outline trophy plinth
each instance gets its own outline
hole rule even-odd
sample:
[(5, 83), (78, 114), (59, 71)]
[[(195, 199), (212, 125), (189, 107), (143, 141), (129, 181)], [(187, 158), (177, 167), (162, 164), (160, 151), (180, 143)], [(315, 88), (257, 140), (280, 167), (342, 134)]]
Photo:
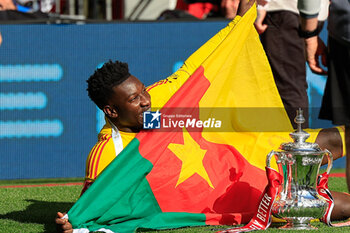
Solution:
[(316, 229), (310, 225), (310, 220), (320, 218), (324, 215), (328, 205), (324, 198), (319, 195), (316, 190), (318, 173), (324, 155), (326, 155), (328, 159), (327, 173), (329, 173), (333, 163), (333, 159), (331, 153), (327, 150), (321, 150), (317, 143), (304, 142), (309, 136), (308, 132), (303, 131), (301, 125), (305, 120), (302, 114), (302, 110), (298, 109), (295, 121), (298, 125), (297, 130), (290, 134), (294, 142), (280, 144), (280, 151), (271, 151), (267, 157), (267, 165), (269, 168), (271, 157), (275, 155), (279, 171), (283, 178), (283, 181), (272, 208), (272, 214), (276, 217), (286, 220), (287, 224), (280, 229), (310, 230), (308, 229)]

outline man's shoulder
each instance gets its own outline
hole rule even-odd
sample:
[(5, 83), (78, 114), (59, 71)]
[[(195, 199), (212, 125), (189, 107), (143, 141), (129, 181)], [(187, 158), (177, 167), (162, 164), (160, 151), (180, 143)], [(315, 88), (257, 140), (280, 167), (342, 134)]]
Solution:
[(106, 122), (102, 129), (100, 131), (98, 135), (98, 141), (101, 141), (106, 140), (112, 136), (112, 128), (107, 119), (106, 118)]
[(113, 144), (112, 136), (109, 134), (103, 134), (99, 133), (97, 142), (96, 142), (92, 148), (90, 154), (93, 151), (99, 150), (104, 148), (106, 147), (110, 147), (110, 144)]
[(98, 138), (98, 142), (105, 141), (109, 141), (112, 137), (112, 135), (111, 134), (107, 134), (99, 133)]
[(98, 140), (95, 144), (91, 149), (89, 155), (89, 156), (100, 157), (105, 157), (107, 153), (108, 154), (113, 154), (115, 157), (114, 145), (113, 140), (111, 135), (107, 134), (102, 134), (104, 135), (99, 134), (99, 136)]

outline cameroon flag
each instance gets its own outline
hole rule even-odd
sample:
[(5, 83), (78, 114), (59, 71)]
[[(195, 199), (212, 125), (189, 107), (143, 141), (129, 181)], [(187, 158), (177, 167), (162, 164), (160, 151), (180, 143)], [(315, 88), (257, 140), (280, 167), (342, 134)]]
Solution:
[[(177, 115), (190, 115), (196, 122), (210, 119), (216, 124), (220, 120), (221, 129), (208, 130), (200, 126), (194, 130), (191, 124), (179, 128), (171, 127), (166, 130), (141, 131), (136, 137), (101, 174), (91, 187), (87, 190), (68, 212), (69, 220), (75, 229), (86, 228), (90, 231), (105, 229), (115, 232), (133, 232), (139, 228), (162, 229), (177, 228), (187, 226), (216, 225), (234, 225), (248, 222), (255, 212), (260, 195), (267, 184), (264, 168), (266, 156), (270, 150), (275, 148), (287, 138), (292, 129), (277, 90), (264, 52), (253, 24), (256, 17), (256, 10), (254, 6), (241, 18), (236, 18), (237, 23), (227, 32), (220, 31), (214, 38), (225, 36), (218, 45), (206, 58), (197, 57), (204, 62), (189, 68), (193, 70), (187, 80), (169, 100), (160, 111), (163, 116), (172, 114), (171, 110), (178, 109)], [(196, 53), (188, 59), (196, 59)], [(209, 48), (211, 44), (204, 44)]]

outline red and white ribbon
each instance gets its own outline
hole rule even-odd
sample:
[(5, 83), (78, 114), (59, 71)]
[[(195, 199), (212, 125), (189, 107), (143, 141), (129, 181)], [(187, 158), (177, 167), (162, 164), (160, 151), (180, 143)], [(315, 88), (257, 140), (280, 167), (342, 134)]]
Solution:
[(329, 226), (334, 227), (341, 227), (350, 226), (350, 221), (348, 221), (340, 223), (334, 223), (336, 224), (331, 223), (331, 214), (333, 210), (334, 206), (334, 200), (329, 190), (328, 189), (328, 180), (329, 174), (325, 173), (322, 174), (318, 176), (317, 187), (317, 191), (319, 195), (326, 199), (327, 203), (328, 203), (328, 207), (325, 214), (324, 215), (319, 221), (323, 222)]
[(266, 167), (266, 172), (268, 179), (268, 184), (265, 189), (261, 196), (257, 211), (253, 217), (247, 225), (242, 227), (232, 228), (216, 232), (219, 233), (231, 233), (244, 232), (248, 232), (256, 230), (265, 230), (270, 226), (271, 222), (271, 211), (272, 205), (278, 192), (278, 189), (282, 182), (283, 178), (278, 172), (271, 168)]
[[(270, 226), (271, 222), (271, 211), (272, 205), (278, 193), (278, 189), (282, 182), (282, 176), (276, 171), (271, 168), (266, 167), (266, 172), (268, 180), (268, 184), (265, 189), (261, 196), (258, 208), (255, 214), (248, 224), (242, 227), (232, 228), (220, 231), (216, 233), (229, 233), (248, 232), (258, 230), (266, 230)], [(329, 226), (336, 227), (350, 226), (350, 221), (348, 221), (343, 223), (331, 224), (331, 214), (333, 210), (334, 206), (334, 200), (328, 188), (328, 180), (329, 176), (326, 172), (318, 176), (316, 188), (319, 195), (321, 196), (327, 201), (328, 205), (327, 209), (324, 215), (320, 220)]]

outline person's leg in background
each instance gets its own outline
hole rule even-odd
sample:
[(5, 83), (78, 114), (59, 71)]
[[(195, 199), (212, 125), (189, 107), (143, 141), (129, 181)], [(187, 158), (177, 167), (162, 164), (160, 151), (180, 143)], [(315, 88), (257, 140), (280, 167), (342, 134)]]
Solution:
[(306, 121), (303, 125), (303, 128), (309, 128), (308, 121), (309, 116), (308, 111), (308, 101), (306, 75), (306, 63), (304, 55), (304, 44), (298, 33), (299, 23), (299, 16), (293, 12), (287, 11), (275, 11), (273, 12), (267, 12), (264, 22), (267, 26), (265, 32), (260, 35), (261, 41), (263, 45), (271, 67), (278, 90), (287, 113), (294, 128), (296, 128), (294, 121), (297, 109), (302, 108)]

